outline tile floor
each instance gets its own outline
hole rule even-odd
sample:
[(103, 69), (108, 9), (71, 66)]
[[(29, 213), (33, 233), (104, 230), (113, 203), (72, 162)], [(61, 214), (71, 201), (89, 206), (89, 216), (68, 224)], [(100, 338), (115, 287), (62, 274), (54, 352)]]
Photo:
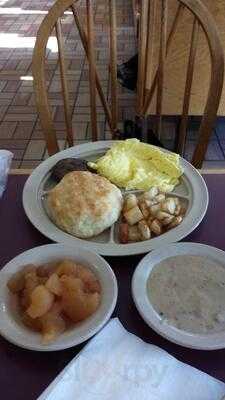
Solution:
[[(53, 0), (48, 0), (36, 2), (27, 0), (0, 0), (0, 148), (5, 148), (10, 150), (14, 153), (13, 168), (33, 168), (48, 156), (42, 131), (36, 110), (33, 89), (31, 62), (36, 33), (45, 15), (54, 2)], [(66, 14), (63, 19), (62, 24), (65, 40), (71, 105), (73, 109), (73, 124), (75, 133), (75, 143), (81, 143), (90, 139), (90, 118), (88, 84), (88, 68), (83, 49), (73, 23), (71, 14)], [(65, 142), (64, 137), (65, 131), (59, 71), (57, 61), (57, 47), (55, 38), (53, 33), (47, 47), (46, 80), (56, 129), (61, 149), (65, 148)], [(107, 96), (109, 89), (107, 15), (108, 17), (107, 3), (102, 0), (96, 0), (95, 5), (95, 31), (96, 61), (103, 88)], [(136, 52), (136, 43), (131, 4), (131, 0), (117, 0), (118, 46), (118, 63), (125, 61)], [(206, 167), (225, 167), (225, 125), (221, 119), (218, 123), (206, 157)], [(119, 90), (120, 121), (132, 117), (134, 112), (135, 98), (132, 93), (118, 86)], [(110, 138), (103, 111), (98, 102), (98, 113), (99, 137), (106, 139)], [(174, 122), (164, 120), (164, 144), (170, 148), (172, 135), (174, 128)], [(186, 150), (186, 155), (189, 159), (194, 146), (194, 142), (196, 135), (195, 124), (191, 125)], [(79, 4), (81, 12), (84, 6), (83, 0)]]
[[(13, 167), (31, 168), (39, 164), (41, 160), (47, 157), (45, 142), (36, 110), (33, 90), (32, 71), (31, 63), (36, 34), (39, 26), (48, 10), (55, 1), (49, 0), (36, 2), (27, 0), (0, 0), (0, 148), (10, 149), (14, 154)], [(63, 17), (62, 25), (65, 41), (65, 55), (67, 63), (71, 105), (74, 109), (73, 116), (73, 123), (75, 134), (75, 143), (81, 143), (90, 139), (90, 121), (88, 75), (88, 67), (78, 33), (74, 26), (71, 13)], [(65, 135), (64, 117), (62, 104), (60, 76), (57, 61), (57, 44), (53, 34), (48, 44), (47, 49), (46, 75), (48, 89), (57, 135), (61, 148), (65, 148)], [(109, 85), (108, 56), (108, 33), (106, 21), (108, 12), (104, 0), (98, 0), (95, 6), (95, 36), (96, 62), (104, 91), (107, 96)], [(135, 53), (135, 31), (133, 25), (133, 18), (130, 0), (117, 0), (118, 10), (117, 16), (118, 28), (118, 62), (123, 62)], [(120, 119), (130, 115), (134, 106), (134, 95), (119, 87), (120, 113)], [(106, 139), (111, 137), (107, 128), (103, 111), (98, 101), (98, 115), (99, 137)], [(84, 6), (83, 2), (79, 2), (81, 13)]]

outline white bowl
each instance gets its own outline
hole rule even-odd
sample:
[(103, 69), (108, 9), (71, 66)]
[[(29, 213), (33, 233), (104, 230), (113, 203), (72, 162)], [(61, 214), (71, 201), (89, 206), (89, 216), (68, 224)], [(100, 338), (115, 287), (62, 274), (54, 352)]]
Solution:
[[(100, 256), (87, 250), (82, 249), (74, 243), (72, 247), (61, 244), (51, 244), (38, 247), (29, 250), (19, 255), (4, 266), (0, 273), (0, 334), (9, 341), (23, 348), (40, 351), (53, 351), (65, 349), (80, 344), (88, 339), (99, 331), (109, 319), (112, 314), (116, 304), (118, 291), (116, 278), (109, 264)], [(21, 266), (31, 263), (37, 265), (56, 260), (66, 258), (72, 259), (90, 268), (96, 275), (100, 281), (102, 290), (101, 297), (101, 304), (95, 313), (90, 317), (59, 336), (53, 343), (46, 345), (41, 344), (41, 334), (32, 331), (25, 327), (21, 322), (14, 303), (12, 299), (13, 297), (7, 287), (7, 283), (12, 274), (20, 270)]]
[(174, 343), (190, 348), (205, 350), (225, 349), (225, 330), (217, 333), (197, 334), (181, 330), (169, 324), (159, 316), (153, 307), (149, 299), (147, 292), (147, 282), (153, 268), (163, 260), (173, 256), (182, 255), (197, 255), (206, 257), (216, 262), (225, 268), (225, 252), (219, 249), (209, 246), (197, 243), (178, 243), (168, 245), (153, 251), (145, 256), (138, 265), (133, 275), (132, 282), (132, 295), (136, 306), (140, 314), (149, 326), (162, 336)]

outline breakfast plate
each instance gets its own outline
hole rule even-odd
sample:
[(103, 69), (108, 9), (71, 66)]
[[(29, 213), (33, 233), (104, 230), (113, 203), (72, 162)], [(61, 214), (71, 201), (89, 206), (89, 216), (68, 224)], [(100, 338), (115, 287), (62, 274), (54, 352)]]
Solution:
[[(27, 349), (39, 351), (57, 351), (75, 346), (87, 340), (99, 331), (110, 318), (116, 305), (118, 289), (115, 275), (108, 263), (100, 256), (87, 250), (82, 249), (75, 242), (73, 247), (60, 244), (51, 244), (37, 247), (24, 252), (13, 259), (3, 267), (0, 273), (0, 334), (12, 343)], [(40, 265), (63, 259), (68, 259), (84, 265), (95, 274), (99, 281), (101, 286), (101, 297), (100, 304), (96, 311), (90, 316), (82, 321), (69, 327), (69, 329), (62, 333), (53, 341), (47, 344), (41, 343), (41, 336), (40, 332), (35, 332), (28, 328), (22, 323), (20, 314), (18, 308), (18, 303), (16, 297), (9, 292), (7, 284), (12, 275), (21, 270), (22, 267), (28, 264)]]
[(184, 172), (179, 183), (171, 194), (180, 198), (186, 203), (187, 208), (184, 220), (179, 226), (159, 236), (144, 241), (124, 244), (120, 243), (118, 237), (118, 223), (113, 224), (112, 227), (97, 236), (88, 239), (80, 239), (69, 234), (58, 228), (51, 220), (48, 215), (44, 193), (53, 187), (55, 184), (50, 177), (52, 169), (58, 161), (67, 158), (81, 158), (90, 161), (94, 161), (106, 153), (106, 152), (116, 141), (99, 141), (97, 142), (87, 143), (70, 148), (53, 155), (42, 163), (35, 169), (26, 182), (23, 193), (23, 204), (26, 215), (34, 226), (43, 234), (54, 241), (71, 245), (75, 243), (82, 248), (87, 248), (99, 254), (111, 256), (121, 256), (146, 253), (147, 252), (169, 243), (176, 242), (182, 239), (192, 232), (201, 222), (206, 212), (208, 205), (208, 191), (205, 183), (201, 175), (192, 165), (182, 158), (180, 158), (180, 164)]
[[(222, 312), (218, 314), (214, 312), (212, 299), (209, 295), (214, 294), (217, 302), (222, 298), (221, 292), (225, 297), (225, 252), (219, 249), (206, 245), (195, 243), (175, 243), (153, 251), (145, 256), (138, 265), (133, 275), (132, 282), (132, 296), (138, 311), (146, 323), (159, 334), (169, 340), (177, 344), (190, 348), (205, 350), (212, 350), (225, 348), (225, 321), (224, 304), (221, 299), (221, 308)], [(188, 257), (193, 266), (193, 260), (204, 260), (201, 266), (197, 265), (192, 277), (195, 282), (200, 279), (198, 290), (190, 284), (190, 264), (187, 263)], [(178, 261), (178, 257), (182, 257), (183, 261), (176, 265), (181, 270), (179, 279), (183, 280), (183, 286), (179, 292), (179, 285), (174, 273), (176, 260)], [(169, 310), (170, 316), (173, 312), (172, 307), (177, 313), (173, 315), (173, 319), (169, 319), (162, 308), (157, 308), (155, 301), (156, 297), (154, 293), (158, 292), (158, 299), (160, 306), (164, 305)], [(212, 263), (212, 271), (211, 280), (205, 275), (207, 263)], [(218, 275), (218, 288), (216, 284), (217, 267), (224, 277), (224, 282)], [(168, 287), (164, 290), (160, 289), (160, 279)], [(161, 278), (156, 274), (158, 269), (158, 275), (160, 266), (162, 267), (161, 272)], [(169, 263), (173, 264), (172, 274), (171, 272)], [(196, 309), (193, 308), (192, 301), (195, 301)], [(208, 322), (203, 326), (202, 321), (203, 319)], [(215, 315), (221, 315), (217, 321)], [(187, 324), (181, 327), (179, 323)], [(210, 323), (214, 320), (214, 326)], [(169, 280), (165, 277), (167, 273)], [(157, 278), (157, 282), (152, 279)], [(187, 325), (191, 320), (191, 325)], [(172, 299), (172, 292), (174, 296)]]

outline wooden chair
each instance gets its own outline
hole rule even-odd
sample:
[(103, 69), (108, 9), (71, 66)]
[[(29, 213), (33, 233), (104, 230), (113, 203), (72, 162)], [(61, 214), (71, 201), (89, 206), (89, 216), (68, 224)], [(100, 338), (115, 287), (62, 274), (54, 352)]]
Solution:
[(72, 147), (76, 133), (73, 132), (72, 123), (72, 113), (69, 101), (69, 94), (67, 80), (67, 73), (64, 52), (64, 45), (61, 24), (61, 19), (66, 11), (71, 11), (81, 39), (89, 64), (89, 78), (90, 96), (92, 140), (98, 140), (96, 96), (96, 89), (98, 93), (113, 138), (117, 137), (118, 133), (117, 126), (117, 112), (118, 108), (117, 99), (117, 52), (116, 29), (116, 17), (115, 0), (109, 0), (109, 34), (110, 52), (111, 96), (111, 105), (107, 101), (102, 88), (95, 61), (94, 40), (94, 25), (92, 5), (92, 0), (86, 0), (86, 17), (83, 21), (79, 14), (79, 5), (76, 0), (58, 0), (49, 11), (39, 28), (33, 54), (33, 74), (36, 103), (42, 127), (45, 137), (49, 156), (59, 151), (51, 110), (48, 97), (45, 75), (46, 48), (48, 40), (54, 30), (55, 30), (58, 46), (58, 57), (60, 68), (60, 72), (67, 137), (68, 144)]
[[(143, 121), (147, 115), (155, 94), (156, 98), (157, 134), (160, 139), (162, 127), (163, 103), (166, 59), (175, 36), (178, 25), (186, 8), (192, 16), (192, 34), (190, 40), (190, 46), (185, 88), (183, 96), (183, 108), (179, 128), (177, 151), (182, 155), (185, 147), (191, 92), (199, 33), (201, 29), (206, 38), (211, 60), (211, 75), (208, 96), (200, 126), (198, 140), (192, 160), (193, 165), (201, 167), (205, 155), (216, 117), (222, 90), (224, 71), (224, 61), (222, 48), (214, 21), (212, 17), (200, 0), (177, 0), (178, 6), (170, 31), (167, 33), (168, 9), (172, 0), (141, 0), (139, 23), (139, 59), (137, 94), (137, 117)], [(89, 74), (90, 96), (92, 140), (98, 140), (96, 102), (96, 90), (98, 92), (113, 138), (119, 137), (119, 132), (117, 128), (118, 114), (117, 75), (117, 65), (116, 16), (115, 0), (109, 0), (109, 21), (111, 92), (111, 105), (105, 98), (95, 63), (94, 42), (93, 13), (91, 0), (86, 0), (86, 24), (84, 24), (79, 15), (79, 7), (74, 0), (57, 0), (44, 19), (39, 29), (33, 55), (33, 73), (37, 107), (45, 136), (49, 155), (53, 154), (59, 150), (46, 88), (45, 73), (45, 58), (47, 42), (50, 35), (55, 30), (58, 43), (58, 51), (65, 115), (68, 145), (73, 146), (73, 137), (72, 120), (66, 75), (66, 64), (64, 58), (64, 47), (60, 20), (65, 11), (71, 11), (89, 62)], [(153, 67), (155, 35), (157, 23), (159, 30), (159, 55), (156, 71)], [(145, 120), (143, 138), (146, 139), (146, 122)], [(158, 23), (156, 16), (160, 9), (160, 18)]]
[[(157, 118), (157, 127), (156, 131), (159, 138), (161, 134), (163, 109), (162, 108), (164, 92), (166, 60), (177, 31), (178, 24), (182, 22), (182, 18), (186, 9), (192, 17), (192, 33), (190, 39), (190, 45), (186, 77), (185, 89), (183, 95), (183, 102), (182, 113), (180, 120), (177, 142), (177, 151), (183, 156), (186, 139), (191, 92), (196, 61), (196, 55), (200, 30), (203, 32), (207, 41), (211, 62), (211, 74), (208, 95), (199, 130), (198, 139), (192, 160), (193, 165), (200, 168), (204, 159), (210, 137), (212, 134), (222, 92), (224, 72), (224, 61), (223, 50), (220, 41), (219, 35), (214, 21), (207, 9), (200, 0), (177, 0), (178, 7), (169, 32), (167, 28), (169, 7), (172, 5), (171, 0), (141, 0), (141, 14), (139, 20), (139, 60), (137, 94), (137, 111), (139, 116), (143, 118), (148, 114), (154, 95), (156, 98), (156, 104), (155, 111)], [(157, 27), (159, 27), (159, 44), (157, 68), (154, 70), (153, 63), (155, 59), (154, 54), (154, 46), (156, 42)], [(160, 15), (157, 21), (157, 11)], [(176, 77), (174, 77), (174, 82), (176, 85)]]

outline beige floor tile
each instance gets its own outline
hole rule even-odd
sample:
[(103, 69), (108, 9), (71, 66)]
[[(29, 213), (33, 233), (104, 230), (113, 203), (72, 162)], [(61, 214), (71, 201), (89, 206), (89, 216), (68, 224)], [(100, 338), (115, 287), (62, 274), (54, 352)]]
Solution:
[(18, 91), (20, 93), (33, 93), (33, 86), (23, 86), (19, 88)]
[(22, 160), (24, 155), (24, 150), (22, 149), (12, 149), (9, 151), (12, 151), (13, 155), (13, 159), (16, 160)]
[(14, 99), (15, 93), (7, 92), (2, 92), (1, 94), (0, 92), (0, 97), (1, 101), (3, 99), (11, 99), (12, 101), (13, 97)]
[[(105, 123), (103, 122), (101, 122), (97, 124), (98, 134), (98, 140), (104, 140), (105, 136)], [(87, 132), (86, 139), (91, 140), (92, 138), (92, 134), (91, 123), (89, 123), (87, 128)]]
[(0, 148), (6, 148), (10, 150), (16, 149), (20, 149), (25, 150), (28, 144), (28, 140), (21, 140), (1, 139), (0, 137)]
[(84, 140), (86, 137), (87, 132), (87, 128), (88, 124), (87, 123), (83, 123), (75, 122), (73, 124), (74, 135), (74, 139), (77, 140)]
[(43, 160), (23, 160), (20, 166), (20, 168), (26, 168), (24, 169), (29, 168), (27, 169), (31, 168), (32, 169), (37, 167), (42, 161)]
[(11, 169), (16, 169), (20, 167), (21, 161), (12, 160), (11, 167)]
[(17, 122), (2, 122), (0, 125), (0, 139), (8, 139), (12, 138), (13, 135), (17, 125)]
[(90, 142), (91, 141), (87, 139), (85, 140), (79, 140), (78, 142), (78, 140), (74, 142), (74, 145), (80, 145), (81, 144)]
[(35, 120), (34, 122), (26, 121), (21, 121), (23, 122), (18, 122), (14, 135), (14, 139), (28, 139), (30, 138), (35, 125)]
[(36, 114), (37, 110), (36, 107), (27, 106), (19, 105), (12, 105), (8, 107), (7, 113), (14, 114)]
[[(16, 160), (15, 165), (20, 164), (19, 159), (24, 156), (24, 160), (21, 164), (21, 168), (33, 168), (37, 166), (46, 154), (46, 146), (41, 127), (37, 122), (37, 113), (32, 81), (19, 77), (32, 76), (31, 66), (33, 47), (26, 46), (22, 48), (0, 49), (0, 68), (2, 72), (0, 82), (0, 120), (4, 121), (0, 126), (0, 147), (3, 140), (10, 146), (14, 146)], [(78, 33), (74, 26), (72, 15), (66, 15), (62, 23), (66, 38), (65, 54), (68, 66), (67, 71), (70, 100), (72, 106), (77, 95), (77, 105), (73, 114), (73, 124), (75, 128), (75, 137), (77, 145), (86, 142), (88, 124), (90, 120), (89, 93), (89, 76), (88, 65)], [(58, 56), (57, 52), (49, 51), (46, 67), (46, 85), (50, 87), (49, 98), (54, 110), (54, 124), (61, 148), (65, 148), (65, 125), (63, 121), (63, 114), (60, 107), (63, 103), (61, 92), (60, 71), (57, 61)], [(107, 13), (105, 3), (99, 0), (96, 16), (96, 63), (102, 87), (106, 96), (108, 91), (108, 78), (109, 72), (107, 55), (109, 42), (106, 18)], [(39, 26), (45, 14), (13, 15), (2, 16), (5, 25), (0, 31), (19, 35), (20, 42), (30, 37), (35, 38)], [(131, 9), (123, 2), (119, 2), (120, 6), (118, 10), (119, 32), (119, 38), (118, 49), (125, 58), (124, 51), (131, 52), (134, 39), (134, 30), (131, 26), (132, 22), (130, 21)], [(37, 5), (16, 0), (16, 5), (23, 9), (33, 9), (46, 10), (51, 7), (54, 1), (42, 2)], [(105, 115), (97, 95), (97, 112), (101, 138), (103, 134)], [(121, 90), (121, 101), (129, 108), (130, 95)], [(7, 6), (12, 7), (9, 1)], [(73, 24), (73, 30), (69, 25)]]
[(7, 105), (1, 105), (0, 108), (0, 120), (3, 120), (3, 118), (6, 114), (8, 107)]
[[(84, 108), (78, 108), (80, 109), (75, 108), (75, 112), (73, 115), (73, 122), (89, 122), (91, 119), (90, 113), (90, 109), (87, 107), (88, 108), (82, 107)], [(105, 121), (105, 115), (102, 109), (100, 110), (102, 111), (97, 111), (97, 118), (98, 122), (102, 122)]]
[(110, 132), (106, 132), (105, 135), (105, 140), (112, 140), (112, 133)]
[(84, 113), (82, 114), (78, 112), (75, 112), (73, 115), (73, 123), (78, 123), (89, 122), (91, 117), (90, 118), (90, 114), (89, 113), (85, 114)]
[(36, 127), (33, 131), (32, 135), (32, 139), (44, 139), (44, 135), (42, 131), (43, 130), (36, 129)]
[[(80, 93), (77, 98), (76, 105), (76, 107), (89, 107), (90, 105), (90, 94), (88, 93)], [(96, 105), (99, 106), (101, 105), (99, 98), (97, 96), (96, 101)]]
[(9, 114), (7, 113), (4, 117), (4, 121), (36, 121), (37, 117), (37, 115), (35, 114)]
[(0, 106), (7, 106), (11, 104), (11, 99), (3, 98), (2, 100), (0, 97)]
[(45, 141), (43, 140), (31, 140), (28, 145), (24, 156), (24, 160), (37, 160), (42, 159), (43, 155), (44, 155), (45, 145)]

